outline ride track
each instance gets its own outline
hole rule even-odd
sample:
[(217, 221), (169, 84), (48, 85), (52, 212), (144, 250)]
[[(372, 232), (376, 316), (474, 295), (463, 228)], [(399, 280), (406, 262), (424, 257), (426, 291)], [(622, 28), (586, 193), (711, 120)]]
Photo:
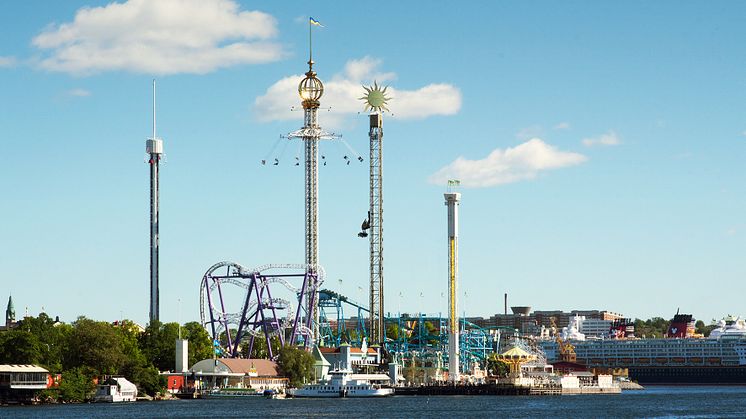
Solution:
[[(287, 342), (302, 344), (307, 350), (313, 343), (313, 315), (319, 289), (325, 275), (323, 268), (317, 265), (315, 271), (305, 264), (273, 264), (263, 265), (251, 270), (235, 262), (224, 261), (215, 264), (208, 269), (202, 279), (200, 287), (200, 316), (202, 324), (220, 348), (219, 352), (231, 357), (238, 357), (241, 342), (248, 337), (249, 353), (252, 351), (256, 338), (264, 337), (271, 360), (277, 355), (272, 352), (271, 338), (277, 337), (283, 346)], [(245, 294), (239, 311), (231, 311), (226, 302), (226, 296), (235, 294), (235, 287), (245, 289)], [(296, 298), (292, 302), (288, 299), (272, 296), (278, 294), (279, 286), (295, 294)], [(293, 285), (301, 281), (300, 286)]]

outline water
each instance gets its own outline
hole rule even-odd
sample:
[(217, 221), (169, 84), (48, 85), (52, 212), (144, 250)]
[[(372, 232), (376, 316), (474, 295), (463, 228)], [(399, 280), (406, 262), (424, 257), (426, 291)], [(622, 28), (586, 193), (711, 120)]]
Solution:
[(674, 418), (746, 418), (746, 387), (664, 387), (660, 386), (641, 391), (628, 391), (618, 395), (534, 396), (399, 396), (382, 399), (304, 399), (270, 400), (259, 397), (201, 400), (187, 400), (117, 404), (54, 405), (7, 407), (0, 408), (0, 417), (36, 418), (43, 417), (67, 418), (108, 417), (114, 418), (195, 417), (313, 418), (322, 417), (342, 418), (347, 417), (416, 418), (433, 417), (494, 417), (591, 418), (616, 417)]

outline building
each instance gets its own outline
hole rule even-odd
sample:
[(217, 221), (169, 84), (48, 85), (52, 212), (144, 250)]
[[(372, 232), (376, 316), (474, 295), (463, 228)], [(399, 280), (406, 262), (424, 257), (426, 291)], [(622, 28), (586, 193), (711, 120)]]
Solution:
[(174, 380), (173, 376), (185, 376), (186, 380), (177, 380), (175, 384), (200, 389), (217, 388), (238, 388), (260, 390), (273, 389), (281, 392), (287, 387), (288, 379), (280, 375), (278, 366), (274, 361), (262, 359), (217, 358), (219, 359), (205, 359), (194, 364), (186, 373), (166, 373), (170, 391)]
[(579, 323), (579, 332), (583, 334), (588, 338), (596, 337), (599, 338), (607, 338), (609, 337), (613, 322), (612, 320), (592, 319), (581, 317), (582, 320)]
[(49, 387), (51, 379), (48, 370), (38, 366), (32, 365), (0, 365), (0, 403), (17, 402), (31, 402), (39, 391), (43, 390)]
[(323, 357), (330, 365), (330, 369), (349, 369), (355, 371), (361, 371), (367, 368), (376, 368), (380, 363), (380, 348), (376, 347), (367, 348), (365, 344), (362, 348), (353, 347), (345, 343), (336, 348), (330, 347), (322, 347), (318, 348)]
[(567, 312), (559, 310), (542, 311), (538, 310), (531, 312), (531, 307), (511, 307), (513, 314), (496, 314), (488, 318), (477, 317), (467, 318), (468, 321), (480, 327), (487, 328), (503, 327), (516, 329), (522, 333), (537, 335), (542, 334), (542, 330), (547, 331), (554, 330), (558, 331), (569, 325), (571, 319), (577, 316), (585, 317), (586, 321), (591, 321), (588, 327), (602, 327), (602, 323), (594, 323), (595, 320), (607, 322), (609, 327), (613, 321), (624, 320), (623, 315), (605, 310), (574, 310)]
[(123, 377), (111, 377), (103, 382), (98, 384), (96, 393), (94, 397), (94, 402), (132, 402), (136, 401), (138, 392), (136, 385)]

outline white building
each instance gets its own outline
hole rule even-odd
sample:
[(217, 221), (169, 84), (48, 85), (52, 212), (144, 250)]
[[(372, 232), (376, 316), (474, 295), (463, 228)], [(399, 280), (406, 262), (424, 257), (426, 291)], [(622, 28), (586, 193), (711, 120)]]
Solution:
[(136, 385), (122, 377), (111, 377), (98, 385), (96, 393), (94, 397), (94, 402), (131, 402), (136, 401), (138, 391)]

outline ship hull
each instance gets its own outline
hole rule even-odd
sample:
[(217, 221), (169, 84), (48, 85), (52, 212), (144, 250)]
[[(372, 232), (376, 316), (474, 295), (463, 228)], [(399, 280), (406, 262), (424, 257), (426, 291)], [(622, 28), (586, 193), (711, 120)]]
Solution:
[(742, 384), (746, 385), (746, 366), (693, 366), (689, 367), (679, 366), (662, 367), (658, 366), (629, 366), (628, 371), (629, 377), (641, 384)]

